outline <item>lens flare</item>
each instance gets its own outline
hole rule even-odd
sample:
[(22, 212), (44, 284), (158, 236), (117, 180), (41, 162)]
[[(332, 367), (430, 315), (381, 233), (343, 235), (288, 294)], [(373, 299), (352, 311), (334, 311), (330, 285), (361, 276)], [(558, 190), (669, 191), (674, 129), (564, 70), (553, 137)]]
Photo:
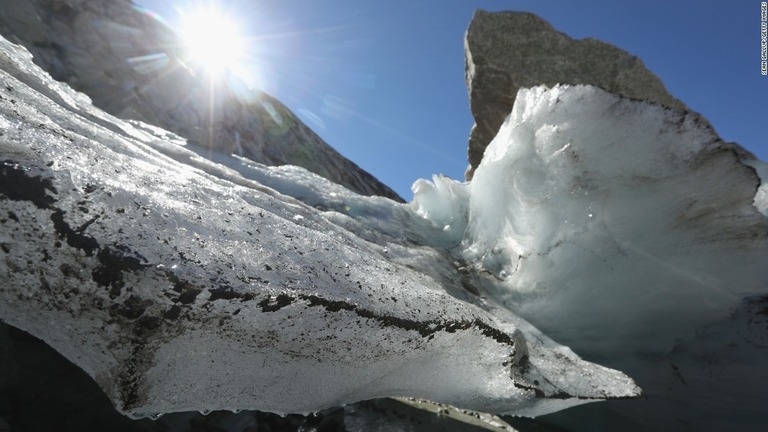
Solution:
[(197, 8), (184, 15), (179, 31), (185, 47), (188, 62), (195, 68), (200, 68), (214, 77), (218, 77), (228, 72), (235, 72), (242, 69), (242, 62), (244, 58), (245, 40), (241, 32), (239, 24), (235, 19), (213, 6), (206, 6)]

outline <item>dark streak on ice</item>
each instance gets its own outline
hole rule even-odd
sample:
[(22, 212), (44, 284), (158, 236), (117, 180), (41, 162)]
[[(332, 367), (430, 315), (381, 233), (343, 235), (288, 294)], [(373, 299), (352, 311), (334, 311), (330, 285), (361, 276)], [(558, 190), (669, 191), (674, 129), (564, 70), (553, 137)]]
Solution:
[(514, 346), (514, 342), (510, 336), (478, 319), (473, 320), (445, 321), (420, 321), (380, 314), (345, 301), (330, 300), (314, 295), (298, 295), (301, 300), (308, 301), (310, 307), (319, 306), (323, 307), (330, 312), (337, 312), (343, 310), (350, 311), (361, 317), (375, 320), (379, 322), (385, 327), (394, 327), (418, 332), (423, 337), (432, 337), (436, 332), (443, 331), (453, 333), (459, 330), (466, 330), (473, 327), (479, 329), (483, 335), (490, 338), (503, 345)]
[[(79, 230), (73, 230), (64, 219), (66, 212), (60, 209), (56, 209), (51, 215), (50, 217), (54, 225), (55, 230), (60, 238), (66, 238), (67, 244), (75, 248), (83, 250), (87, 256), (92, 256), (94, 250), (99, 249), (99, 243), (93, 237), (82, 234)], [(81, 228), (86, 228), (91, 223), (87, 223)]]
[(376, 320), (386, 327), (394, 327), (418, 332), (423, 337), (430, 337), (441, 330), (449, 333), (453, 333), (459, 330), (466, 330), (473, 327), (478, 328), (484, 336), (488, 337), (503, 345), (514, 346), (514, 342), (510, 336), (478, 319), (473, 320), (445, 321), (420, 321), (380, 314), (360, 307), (354, 304), (343, 301), (328, 300), (318, 296), (310, 295), (299, 295), (301, 299), (309, 302), (309, 306), (321, 306), (331, 312), (346, 310), (354, 313), (361, 317)]
[[(126, 246), (116, 245), (112, 247), (107, 246), (99, 250), (97, 257), (101, 264), (92, 271), (92, 277), (95, 282), (101, 286), (107, 287), (111, 287), (110, 294), (110, 298), (116, 298), (125, 284), (123, 280), (123, 273), (136, 271), (149, 266), (144, 258), (133, 252)], [(131, 256), (131, 254), (139, 256)]]
[(209, 301), (215, 301), (221, 299), (229, 300), (242, 297), (242, 295), (234, 291), (233, 291), (231, 287), (221, 287), (219, 288), (209, 289), (210, 294)]
[(70, 246), (83, 250), (87, 256), (92, 256), (94, 251), (99, 248), (98, 242), (92, 237), (82, 234), (97, 218), (88, 221), (76, 230), (71, 228), (64, 219), (65, 211), (54, 207), (56, 199), (47, 192), (58, 194), (57, 190), (53, 185), (52, 179), (30, 174), (31, 168), (27, 168), (16, 162), (10, 160), (0, 161), (0, 194), (7, 199), (18, 201), (28, 201), (40, 209), (54, 210), (50, 217), (59, 238), (65, 238)]
[(30, 175), (28, 169), (13, 161), (6, 160), (0, 163), (0, 194), (11, 200), (18, 201), (29, 201), (37, 207), (41, 209), (48, 209), (56, 202), (55, 198), (47, 194), (47, 190), (57, 195), (57, 190), (53, 185), (51, 179), (38, 176)]
[(290, 305), (294, 300), (291, 296), (284, 294), (279, 294), (274, 300), (270, 298), (265, 299), (258, 303), (261, 308), (262, 312), (273, 312), (277, 311), (286, 306)]
[[(497, 329), (479, 319), (469, 320), (443, 321), (432, 320), (420, 321), (381, 314), (375, 312), (346, 301), (338, 300), (330, 300), (314, 295), (293, 295), (285, 293), (281, 293), (276, 296), (263, 299), (258, 304), (265, 313), (275, 312), (299, 300), (308, 302), (310, 307), (323, 307), (330, 312), (347, 311), (355, 313), (359, 317), (376, 320), (385, 327), (393, 327), (417, 332), (423, 337), (432, 338), (435, 333), (442, 331), (453, 333), (460, 330), (467, 330), (471, 328), (479, 329), (483, 335), (501, 344), (513, 347), (515, 342), (508, 334)], [(233, 290), (221, 288), (209, 290), (211, 294), (210, 301), (221, 299), (230, 299), (239, 298), (243, 301), (252, 299), (252, 294), (240, 294)]]

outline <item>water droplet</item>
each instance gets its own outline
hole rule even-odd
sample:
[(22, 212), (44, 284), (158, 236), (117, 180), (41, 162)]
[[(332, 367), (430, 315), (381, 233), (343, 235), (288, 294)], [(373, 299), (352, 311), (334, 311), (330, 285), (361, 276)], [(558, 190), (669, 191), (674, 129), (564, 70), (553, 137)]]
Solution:
[(592, 212), (591, 214), (590, 212), (588, 215), (589, 218), (592, 218), (593, 216)]

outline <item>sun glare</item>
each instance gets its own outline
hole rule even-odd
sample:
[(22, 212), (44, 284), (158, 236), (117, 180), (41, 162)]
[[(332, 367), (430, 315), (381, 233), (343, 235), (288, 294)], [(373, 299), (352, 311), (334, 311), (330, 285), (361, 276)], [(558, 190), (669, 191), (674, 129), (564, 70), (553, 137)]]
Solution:
[(245, 45), (243, 36), (236, 20), (217, 9), (209, 6), (197, 9), (184, 16), (180, 31), (185, 47), (189, 62), (196, 67), (200, 67), (213, 77), (217, 77), (228, 71), (233, 72), (238, 71), (242, 66)]

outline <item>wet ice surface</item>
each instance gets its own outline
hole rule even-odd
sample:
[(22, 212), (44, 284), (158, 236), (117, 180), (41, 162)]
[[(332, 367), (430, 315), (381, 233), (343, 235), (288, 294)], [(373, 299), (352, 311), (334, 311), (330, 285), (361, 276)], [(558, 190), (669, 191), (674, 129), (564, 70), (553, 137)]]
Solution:
[(361, 197), (296, 167), (270, 168), (235, 157), (186, 148), (182, 138), (141, 123), (120, 121), (92, 107), (87, 98), (57, 83), (34, 66), (25, 51), (0, 38), (0, 140), (2, 187), (0, 316), (6, 322), (38, 336), (92, 376), (122, 412), (138, 418), (166, 412), (253, 409), (283, 413), (306, 413), (361, 400), (390, 396), (415, 397), (481, 411), (537, 415), (600, 399), (634, 397), (640, 391), (625, 374), (583, 361), (498, 304), (459, 267), (440, 233), (458, 233), (433, 224), (420, 209), (381, 198)]

